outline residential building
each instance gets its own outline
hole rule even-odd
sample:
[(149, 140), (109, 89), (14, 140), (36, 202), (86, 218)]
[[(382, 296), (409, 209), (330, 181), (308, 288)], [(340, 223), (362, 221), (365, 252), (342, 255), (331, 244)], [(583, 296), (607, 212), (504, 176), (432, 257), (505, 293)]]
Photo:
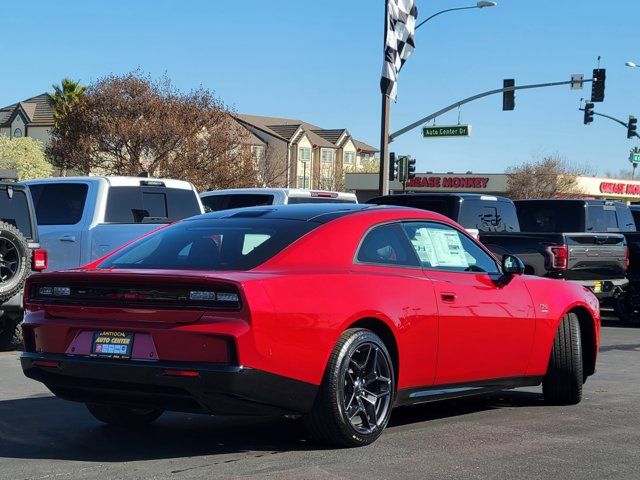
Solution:
[(293, 188), (305, 188), (335, 190), (344, 190), (344, 173), (366, 171), (373, 162), (377, 149), (351, 137), (347, 129), (325, 129), (301, 120), (240, 114), (235, 117), (249, 132), (261, 142), (251, 146), (254, 157), (259, 153), (262, 176), (262, 183)]
[(50, 132), (54, 124), (53, 107), (51, 96), (47, 92), (39, 95), (0, 109), (0, 135), (6, 135), (10, 137), (30, 137), (40, 141), (45, 145), (50, 141)]

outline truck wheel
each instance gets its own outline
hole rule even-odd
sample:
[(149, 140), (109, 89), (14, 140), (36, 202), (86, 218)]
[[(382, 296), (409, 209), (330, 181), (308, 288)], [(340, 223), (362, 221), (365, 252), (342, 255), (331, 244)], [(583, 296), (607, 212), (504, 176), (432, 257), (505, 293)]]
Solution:
[(6, 313), (0, 317), (0, 351), (9, 351), (22, 349), (23, 345), (21, 324), (22, 316), (10, 315)]
[(383, 341), (369, 329), (349, 329), (343, 333), (333, 350), (328, 363), (323, 382), (318, 393), (313, 409), (304, 419), (307, 428), (316, 439), (332, 444), (349, 447), (362, 446), (372, 443), (379, 437), (389, 421), (395, 394), (395, 382), (393, 365), (388, 351)]
[(28, 243), (26, 239), (16, 227), (5, 222), (0, 222), (0, 301), (4, 301), (12, 297), (22, 289), (25, 280), (31, 272), (30, 265), (32, 251), (28, 247)]
[(140, 408), (116, 405), (104, 405), (87, 403), (86, 406), (91, 414), (97, 419), (107, 424), (117, 426), (132, 427), (150, 424), (162, 415), (163, 410), (148, 408)]
[(552, 405), (571, 405), (579, 403), (582, 397), (582, 387), (584, 382), (582, 356), (582, 350), (579, 321), (575, 313), (567, 313), (560, 323), (554, 341), (546, 374), (543, 380), (543, 392), (545, 401)]
[(615, 315), (622, 321), (627, 322), (636, 322), (640, 321), (640, 312), (638, 309), (640, 306), (637, 302), (640, 300), (633, 290), (629, 289), (622, 298), (615, 299), (613, 305)]

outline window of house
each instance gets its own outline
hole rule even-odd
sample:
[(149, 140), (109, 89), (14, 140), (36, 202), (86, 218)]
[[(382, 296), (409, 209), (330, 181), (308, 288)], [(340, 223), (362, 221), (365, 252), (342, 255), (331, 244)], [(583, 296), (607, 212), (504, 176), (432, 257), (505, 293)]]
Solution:
[(297, 188), (308, 189), (306, 188), (311, 188), (311, 176), (312, 172), (311, 159), (311, 148), (307, 147), (299, 147), (298, 153), (297, 172)]
[(15, 128), (13, 134), (14, 137), (22, 137), (22, 130), (19, 128)]
[(334, 188), (335, 183), (334, 172), (335, 154), (335, 150), (331, 149), (321, 149), (320, 181), (320, 185), (319, 185), (321, 189), (330, 190)]
[(345, 151), (344, 154), (344, 165), (348, 165), (351, 166), (355, 165), (355, 152), (351, 151)]
[(254, 161), (259, 162), (264, 156), (264, 146), (252, 146), (251, 149), (252, 157)]
[(308, 147), (300, 147), (299, 150), (299, 159), (304, 162), (306, 161), (310, 161), (311, 157), (311, 149)]

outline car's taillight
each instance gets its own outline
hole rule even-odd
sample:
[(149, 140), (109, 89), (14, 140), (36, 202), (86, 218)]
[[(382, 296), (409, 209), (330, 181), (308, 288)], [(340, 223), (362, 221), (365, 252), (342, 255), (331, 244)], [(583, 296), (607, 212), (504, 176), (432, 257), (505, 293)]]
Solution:
[(32, 261), (32, 269), (36, 271), (42, 271), (48, 268), (48, 254), (47, 250), (43, 249), (37, 249), (33, 252)]
[(630, 260), (629, 247), (627, 246), (625, 246), (625, 268), (628, 269), (630, 264)]
[(549, 254), (550, 258), (550, 266), (555, 269), (566, 270), (568, 266), (568, 249), (566, 245), (562, 245), (560, 246), (548, 246), (546, 249)]

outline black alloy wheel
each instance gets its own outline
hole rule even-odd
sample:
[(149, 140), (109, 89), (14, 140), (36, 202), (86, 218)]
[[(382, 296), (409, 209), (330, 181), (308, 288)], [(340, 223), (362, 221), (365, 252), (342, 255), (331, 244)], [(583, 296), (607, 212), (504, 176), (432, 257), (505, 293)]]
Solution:
[(387, 356), (381, 354), (381, 350), (376, 344), (367, 342), (360, 345), (352, 354), (344, 373), (344, 381), (341, 391), (341, 410), (355, 430), (361, 434), (368, 435), (376, 430), (385, 427), (382, 423), (386, 417), (391, 404), (392, 388), (391, 382), (392, 374), (392, 369)]
[(18, 271), (20, 256), (18, 249), (14, 243), (9, 238), (0, 238), (0, 283), (5, 283), (12, 280)]
[(303, 418), (312, 437), (330, 444), (349, 447), (368, 445), (379, 437), (389, 421), (395, 398), (395, 370), (387, 347), (380, 337), (370, 330), (359, 328), (355, 328), (344, 331), (332, 351), (312, 411)]

